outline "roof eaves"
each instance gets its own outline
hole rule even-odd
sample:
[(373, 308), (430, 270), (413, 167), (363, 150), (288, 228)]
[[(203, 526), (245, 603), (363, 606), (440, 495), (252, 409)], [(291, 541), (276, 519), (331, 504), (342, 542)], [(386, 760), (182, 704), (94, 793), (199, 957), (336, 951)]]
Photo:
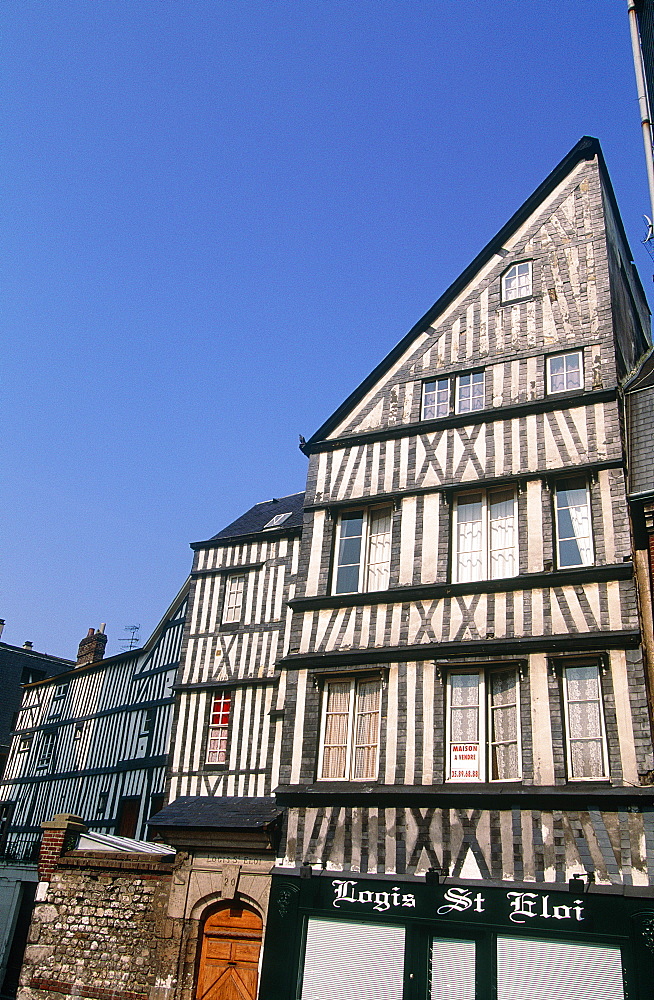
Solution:
[(602, 169), (603, 178), (607, 183), (608, 193), (616, 214), (616, 219), (627, 248), (628, 243), (619, 215), (598, 140), (585, 135), (561, 161), (435, 303), (391, 351), (304, 444), (302, 449), (305, 454), (310, 454), (314, 445), (321, 441), (339, 424), (358, 401), (367, 393), (392, 365), (407, 349), (413, 340), (429, 326), (433, 321), (464, 288), (491, 257), (497, 253), (507, 239), (579, 162), (597, 157)]

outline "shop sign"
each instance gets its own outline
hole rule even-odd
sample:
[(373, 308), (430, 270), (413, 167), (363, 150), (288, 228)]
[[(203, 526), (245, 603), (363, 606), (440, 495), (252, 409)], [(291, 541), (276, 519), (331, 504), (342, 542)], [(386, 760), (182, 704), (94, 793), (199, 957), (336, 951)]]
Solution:
[(424, 892), (417, 896), (418, 886), (415, 892), (407, 892), (405, 887), (396, 885), (386, 886), (353, 879), (337, 879), (331, 881), (333, 893), (331, 904), (335, 909), (346, 910), (353, 907), (378, 913), (401, 912), (418, 908), (417, 916), (437, 916), (449, 918), (462, 916), (466, 918), (507, 922), (520, 925), (528, 924), (535, 919), (537, 923), (544, 921), (550, 925), (579, 924), (585, 920), (585, 904), (583, 900), (558, 893), (511, 890), (490, 893), (486, 890), (456, 886), (443, 887), (435, 900), (424, 900)]

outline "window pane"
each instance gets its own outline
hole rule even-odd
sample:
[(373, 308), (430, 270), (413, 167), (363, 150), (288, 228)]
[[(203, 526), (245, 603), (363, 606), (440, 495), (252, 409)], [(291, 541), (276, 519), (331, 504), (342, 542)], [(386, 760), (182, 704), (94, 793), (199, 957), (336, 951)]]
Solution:
[(370, 512), (369, 519), (368, 561), (367, 590), (378, 590), (387, 589), (389, 584), (391, 541), (391, 507), (386, 508), (374, 509)]
[(325, 725), (322, 771), (321, 776), (325, 778), (345, 778), (347, 774), (347, 754), (350, 704), (352, 689), (351, 681), (328, 683), (326, 694)]
[(498, 936), (497, 943), (497, 1000), (624, 1000), (624, 992), (620, 949), (616, 947)]
[(483, 579), (484, 575), (482, 517), (482, 502), (481, 495), (477, 494), (458, 501), (456, 510), (457, 516), (457, 579), (460, 583)]
[(592, 536), (589, 495), (587, 486), (583, 480), (563, 480), (556, 487), (557, 529), (560, 567), (583, 565), (591, 565), (593, 561)]
[(567, 705), (567, 718), (571, 777), (578, 778), (604, 777), (606, 773), (599, 669), (596, 664), (578, 666), (565, 668), (564, 680)]
[(446, 416), (449, 411), (449, 379), (440, 379), (426, 382), (423, 385), (423, 400), (422, 419), (432, 419), (436, 417)]
[(355, 730), (354, 761), (352, 777), (356, 779), (373, 778), (377, 776), (377, 757), (381, 687), (379, 680), (363, 681), (357, 685), (355, 708)]
[(241, 616), (245, 579), (245, 575), (240, 574), (228, 577), (226, 588), (226, 596), (223, 614), (223, 621), (227, 623), (239, 621)]
[(430, 1000), (475, 1000), (475, 942), (459, 939), (433, 938), (430, 960)]
[(404, 965), (404, 929), (400, 927), (310, 918), (308, 922), (301, 1000), (402, 1000)]
[(339, 548), (337, 560), (337, 571), (335, 589), (335, 593), (351, 593), (359, 590), (359, 572), (361, 556), (361, 547), (363, 528), (363, 512), (358, 512), (343, 516), (340, 521), (339, 532)]
[(515, 669), (492, 672), (490, 676), (490, 721), (491, 743), (490, 749), (491, 767), (491, 776), (493, 780), (512, 780), (520, 777), (518, 746), (518, 678)]
[(515, 498), (513, 492), (507, 490), (491, 494), (489, 498), (489, 537), (491, 578), (495, 579), (515, 575), (516, 571), (515, 548)]

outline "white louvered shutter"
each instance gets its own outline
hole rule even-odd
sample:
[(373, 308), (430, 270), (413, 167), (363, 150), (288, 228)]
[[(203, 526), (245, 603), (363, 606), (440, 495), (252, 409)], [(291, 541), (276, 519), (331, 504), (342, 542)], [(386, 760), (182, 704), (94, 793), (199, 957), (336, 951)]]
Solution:
[(430, 989), (429, 1000), (475, 1000), (475, 941), (445, 938), (433, 938), (430, 960)]
[(620, 949), (616, 947), (513, 937), (497, 937), (497, 1000), (624, 1000), (624, 992)]
[(308, 923), (301, 1000), (403, 1000), (404, 929), (400, 927), (311, 918)]

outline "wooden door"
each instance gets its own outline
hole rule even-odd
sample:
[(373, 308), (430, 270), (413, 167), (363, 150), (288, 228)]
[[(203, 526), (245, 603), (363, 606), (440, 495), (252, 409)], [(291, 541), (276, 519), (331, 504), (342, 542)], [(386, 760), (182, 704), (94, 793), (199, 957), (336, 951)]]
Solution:
[(243, 904), (233, 902), (210, 915), (205, 921), (203, 933), (196, 996), (198, 1000), (256, 1000), (258, 963), (262, 935), (262, 921), (258, 914)]

